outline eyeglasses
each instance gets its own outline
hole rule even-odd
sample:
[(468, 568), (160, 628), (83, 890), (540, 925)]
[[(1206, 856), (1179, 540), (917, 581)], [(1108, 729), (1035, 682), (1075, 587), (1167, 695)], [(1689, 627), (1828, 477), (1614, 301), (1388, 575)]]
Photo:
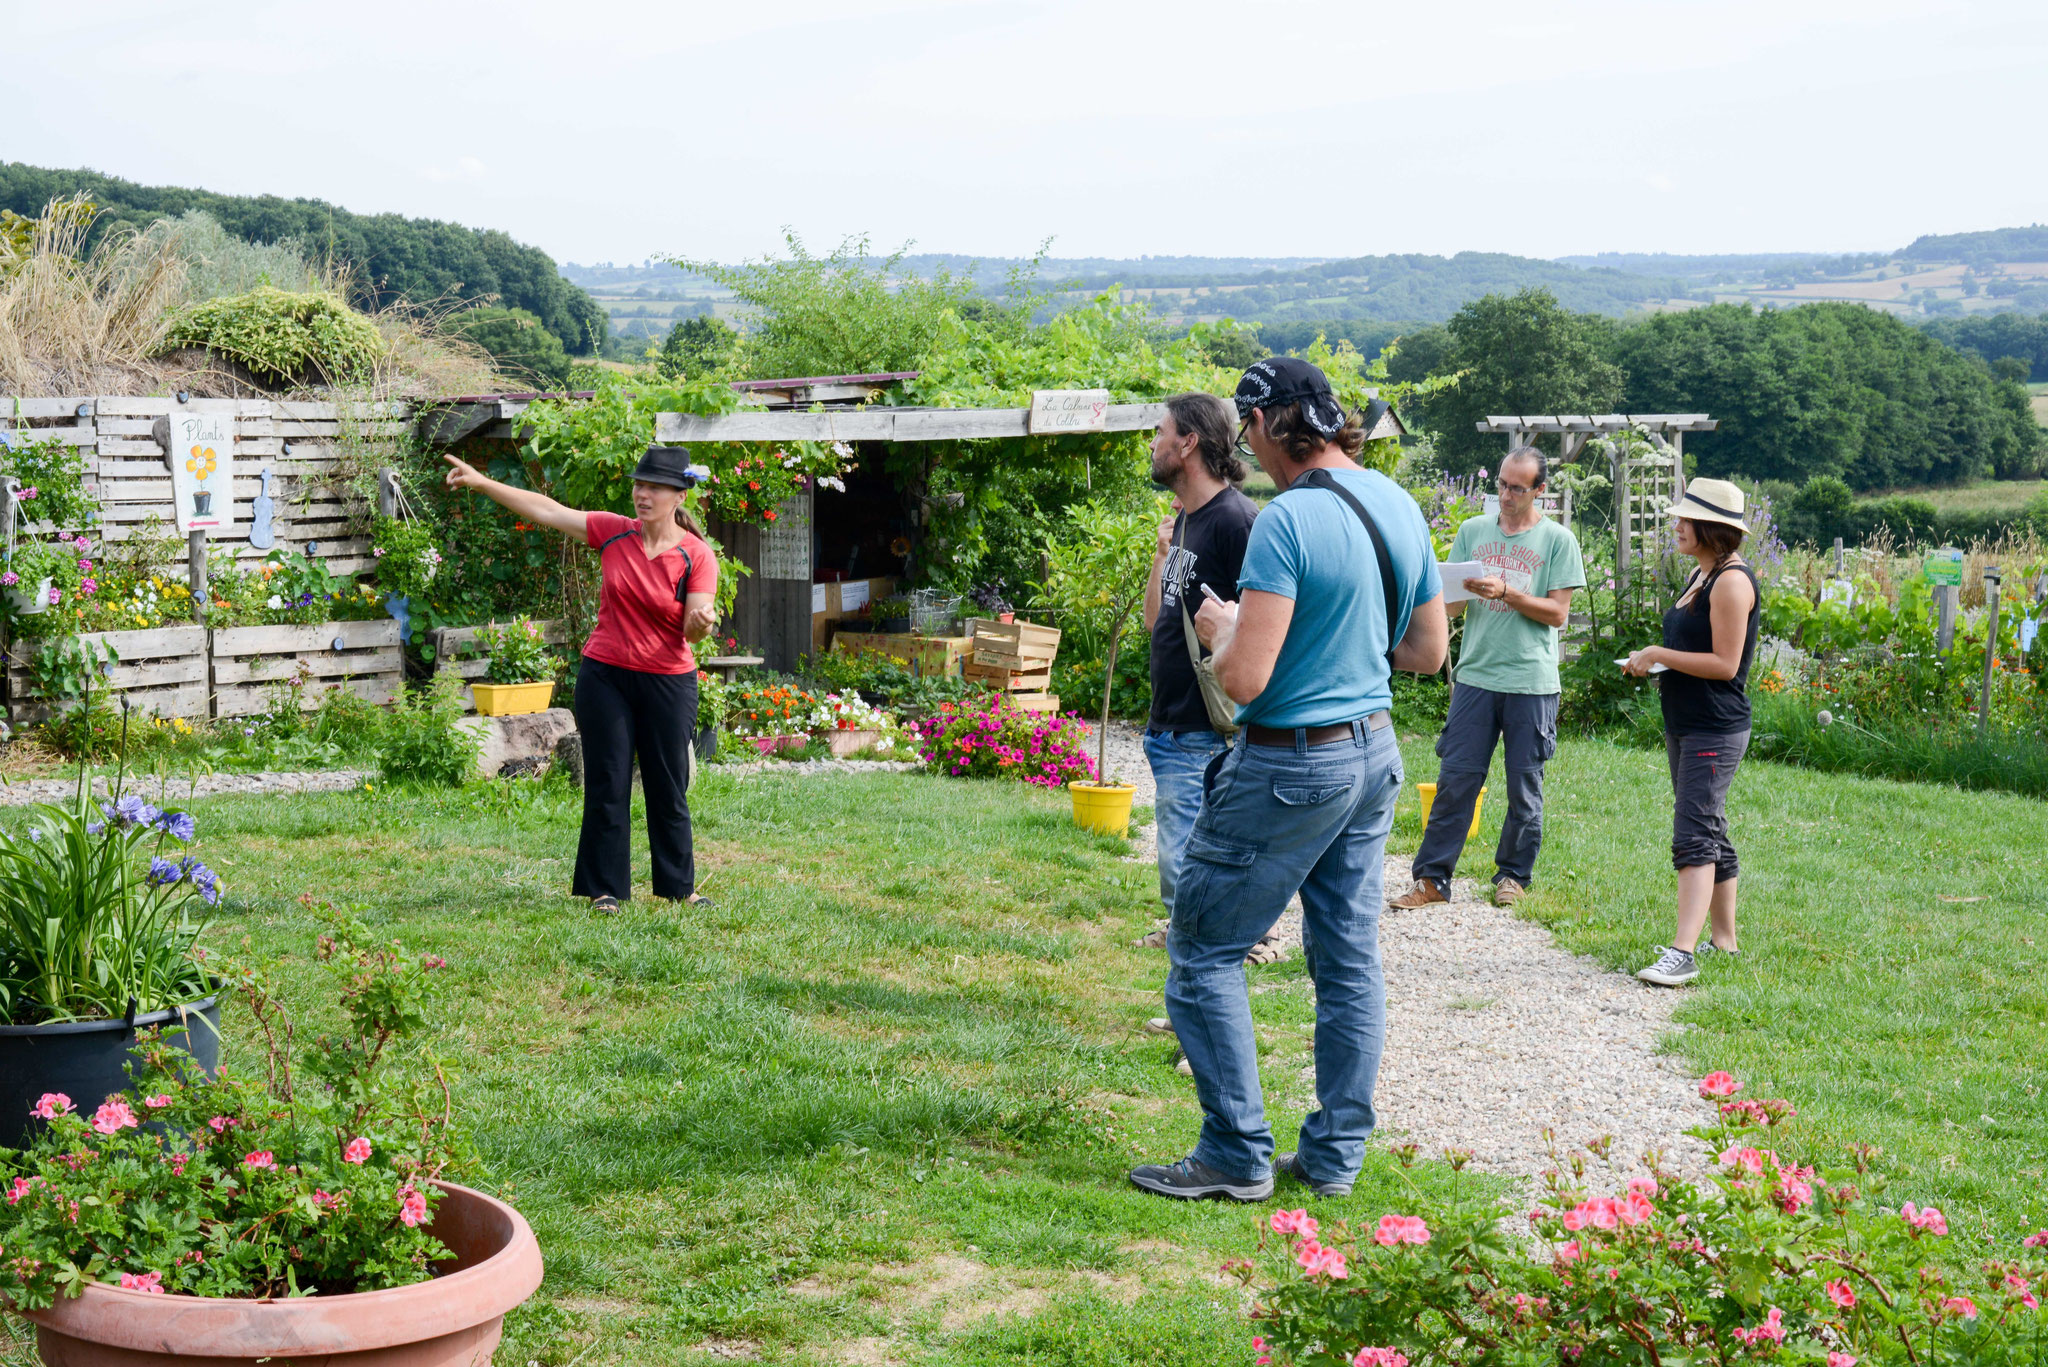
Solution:
[(1502, 494), (1519, 497), (1533, 493), (1538, 486), (1526, 486), (1514, 484), (1501, 480), (1497, 482), (1497, 489)]
[(1241, 423), (1236, 444), (1237, 452), (1245, 457), (1256, 458), (1254, 452), (1247, 439), (1251, 419), (1247, 418)]

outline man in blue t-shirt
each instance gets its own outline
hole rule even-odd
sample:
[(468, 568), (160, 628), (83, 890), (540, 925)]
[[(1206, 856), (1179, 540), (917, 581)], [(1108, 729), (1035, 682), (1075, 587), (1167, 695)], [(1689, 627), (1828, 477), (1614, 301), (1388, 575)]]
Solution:
[[(1325, 1195), (1347, 1195), (1362, 1164), (1384, 1035), (1384, 982), (1377, 945), (1384, 848), (1403, 772), (1389, 717), (1392, 668), (1430, 674), (1442, 666), (1448, 634), (1428, 528), (1414, 500), (1384, 475), (1363, 470), (1354, 459), (1387, 407), (1347, 416), (1320, 370), (1293, 358), (1268, 358), (1247, 370), (1234, 396), (1247, 448), (1282, 491), (1254, 523), (1239, 576), (1240, 602), (1206, 601), (1194, 621), (1224, 689), (1237, 704), (1238, 741), (1211, 769), (1202, 808), (1185, 847), (1168, 936), (1167, 1010), (1194, 1075), (1205, 1117), (1194, 1152), (1175, 1164), (1140, 1166), (1129, 1175), (1140, 1188), (1166, 1196), (1262, 1200), (1271, 1195), (1276, 1166)], [(1320, 1108), (1304, 1119), (1297, 1151), (1278, 1157), (1265, 1116), (1242, 960), (1300, 891), (1305, 957), (1317, 994), (1315, 1064)]]

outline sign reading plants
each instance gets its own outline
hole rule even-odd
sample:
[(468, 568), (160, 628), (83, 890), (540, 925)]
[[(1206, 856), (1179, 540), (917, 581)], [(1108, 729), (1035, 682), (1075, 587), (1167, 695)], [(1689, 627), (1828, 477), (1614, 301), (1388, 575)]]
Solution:
[(233, 526), (234, 401), (196, 401), (174, 408), (169, 418), (170, 440), (169, 456), (177, 530), (181, 533), (222, 530)]
[(1050, 435), (1105, 432), (1109, 393), (1107, 389), (1034, 391), (1029, 413), (1028, 430), (1033, 435)]

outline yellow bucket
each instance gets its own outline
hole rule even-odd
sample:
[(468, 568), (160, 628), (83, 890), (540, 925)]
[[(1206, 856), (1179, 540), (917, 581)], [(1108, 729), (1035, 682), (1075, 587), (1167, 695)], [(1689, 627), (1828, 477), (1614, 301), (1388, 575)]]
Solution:
[[(1421, 818), (1423, 826), (1427, 828), (1437, 789), (1436, 783), (1418, 783), (1416, 785), (1421, 804)], [(1467, 836), (1468, 840), (1478, 834), (1484, 798), (1487, 790), (1483, 785), (1475, 802), (1472, 823)]]
[(1073, 806), (1073, 818), (1076, 824), (1086, 829), (1118, 836), (1127, 836), (1135, 788), (1131, 785), (1106, 785), (1071, 783), (1069, 787)]

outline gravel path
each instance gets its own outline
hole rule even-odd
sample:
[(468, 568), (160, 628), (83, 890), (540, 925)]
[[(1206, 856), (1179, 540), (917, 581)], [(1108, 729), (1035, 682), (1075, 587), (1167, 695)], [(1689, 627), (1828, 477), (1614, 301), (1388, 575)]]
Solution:
[[(242, 794), (331, 792), (352, 789), (374, 779), (374, 771), (344, 769), (340, 770), (293, 772), (218, 773), (196, 776), (170, 777), (160, 781), (153, 775), (131, 773), (123, 791), (136, 793), (161, 805), (199, 797)], [(76, 779), (29, 779), (9, 781), (0, 787), (0, 807), (67, 802), (76, 791)], [(103, 777), (94, 780), (94, 792), (104, 795), (110, 791), (109, 781)]]
[[(1611, 1134), (1617, 1161), (1632, 1167), (1646, 1148), (1659, 1148), (1676, 1171), (1700, 1173), (1705, 1149), (1683, 1131), (1712, 1119), (1681, 1062), (1658, 1051), (1659, 1042), (1679, 1029), (1670, 1019), (1680, 994), (1648, 986), (1557, 947), (1546, 930), (1484, 900), (1489, 886), (1457, 878), (1450, 903), (1382, 916), (1381, 943), (1388, 984), (1388, 1037), (1376, 1099), (1384, 1135), (1418, 1144), (1426, 1157), (1452, 1147), (1473, 1149), (1475, 1169), (1532, 1177), (1551, 1165), (1540, 1134), (1552, 1128), (1562, 1148)], [(1305, 1032), (1262, 1060), (1270, 1085), (1280, 1081), (1290, 1103), (1313, 1105), (1314, 1072)], [(1108, 767), (1138, 786), (1135, 804), (1151, 804), (1154, 794), (1138, 727), (1113, 722), (1108, 744)], [(1277, 924), (1289, 959), (1300, 955), (1300, 910), (1296, 902)], [(1408, 857), (1387, 858), (1386, 891), (1395, 896), (1410, 888)], [(1135, 834), (1133, 859), (1155, 860), (1157, 836), (1150, 825)], [(1297, 989), (1260, 981), (1261, 969), (1250, 969), (1254, 992)], [(1486, 866), (1486, 852), (1474, 845), (1468, 866)]]

